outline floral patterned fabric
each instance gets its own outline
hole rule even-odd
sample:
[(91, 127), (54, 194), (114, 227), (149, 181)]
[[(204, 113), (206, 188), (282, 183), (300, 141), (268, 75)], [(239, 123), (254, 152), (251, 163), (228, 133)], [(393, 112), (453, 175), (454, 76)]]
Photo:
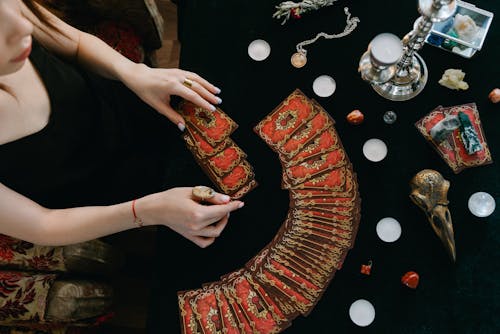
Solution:
[(25, 322), (43, 322), (44, 318), (47, 296), (50, 288), (56, 276), (55, 274), (37, 274), (9, 271), (0, 271), (0, 325), (4, 325), (21, 324)]
[(64, 271), (66, 270), (63, 258), (63, 247), (57, 247), (39, 246), (31, 243), (13, 238), (0, 234), (0, 267), (13, 268), (26, 270), (43, 271)]

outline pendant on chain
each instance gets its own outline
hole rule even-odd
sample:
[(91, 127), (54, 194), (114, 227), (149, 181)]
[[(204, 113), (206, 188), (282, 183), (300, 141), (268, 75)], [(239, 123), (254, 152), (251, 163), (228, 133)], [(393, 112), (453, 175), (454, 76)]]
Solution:
[(304, 46), (312, 44), (317, 41), (321, 37), (328, 39), (336, 39), (344, 37), (348, 35), (356, 29), (357, 25), (360, 21), (358, 17), (351, 17), (348, 7), (344, 7), (344, 11), (346, 15), (346, 25), (343, 32), (336, 34), (327, 34), (323, 32), (318, 33), (314, 38), (307, 40), (301, 42), (296, 45), (297, 52), (291, 56), (291, 64), (296, 68), (301, 68), (305, 66), (307, 62), (307, 51)]
[(296, 68), (300, 68), (306, 65), (307, 61), (307, 58), (305, 53), (300, 51), (295, 53), (294, 53), (291, 58), (291, 64)]

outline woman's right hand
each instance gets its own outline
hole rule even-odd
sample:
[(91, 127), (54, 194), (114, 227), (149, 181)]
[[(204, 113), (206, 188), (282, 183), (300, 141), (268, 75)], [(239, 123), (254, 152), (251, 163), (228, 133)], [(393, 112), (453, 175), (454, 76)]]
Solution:
[(137, 215), (145, 224), (152, 225), (165, 225), (202, 248), (209, 247), (222, 232), (227, 224), (230, 212), (243, 207), (244, 203), (240, 201), (230, 201), (230, 197), (216, 192), (213, 197), (205, 200), (208, 205), (201, 204), (196, 197), (193, 196), (191, 187), (184, 187), (180, 188), (173, 188), (162, 192), (149, 195), (138, 199), (135, 204), (135, 208)]

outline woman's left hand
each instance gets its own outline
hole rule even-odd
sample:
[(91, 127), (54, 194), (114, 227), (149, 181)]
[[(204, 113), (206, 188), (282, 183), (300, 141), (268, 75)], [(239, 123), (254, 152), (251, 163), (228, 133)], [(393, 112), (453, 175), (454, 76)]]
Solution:
[(133, 64), (135, 65), (123, 82), (145, 102), (149, 105), (168, 118), (182, 130), (184, 127), (184, 118), (172, 108), (170, 104), (171, 95), (177, 95), (207, 110), (215, 110), (215, 105), (221, 103), (221, 99), (214, 94), (219, 94), (221, 90), (197, 74), (192, 72), (176, 69), (151, 68), (143, 64)]

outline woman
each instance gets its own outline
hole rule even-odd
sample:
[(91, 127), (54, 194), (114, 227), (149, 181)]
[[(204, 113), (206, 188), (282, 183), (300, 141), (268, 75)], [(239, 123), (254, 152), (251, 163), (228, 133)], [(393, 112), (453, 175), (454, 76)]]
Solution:
[(32, 0), (0, 0), (0, 162), (0, 233), (42, 245), (64, 245), (92, 239), (129, 229), (138, 225), (165, 225), (201, 247), (209, 246), (226, 226), (230, 212), (243, 206), (243, 202), (230, 200), (228, 196), (217, 193), (207, 201), (214, 205), (201, 205), (192, 194), (192, 188), (175, 188), (160, 192), (163, 171), (168, 161), (168, 136), (173, 127), (164, 121), (165, 116), (183, 132), (184, 120), (170, 105), (170, 95), (177, 95), (209, 110), (222, 101), (216, 95), (221, 91), (197, 74), (177, 69), (155, 69), (131, 62), (97, 38), (67, 25)]

